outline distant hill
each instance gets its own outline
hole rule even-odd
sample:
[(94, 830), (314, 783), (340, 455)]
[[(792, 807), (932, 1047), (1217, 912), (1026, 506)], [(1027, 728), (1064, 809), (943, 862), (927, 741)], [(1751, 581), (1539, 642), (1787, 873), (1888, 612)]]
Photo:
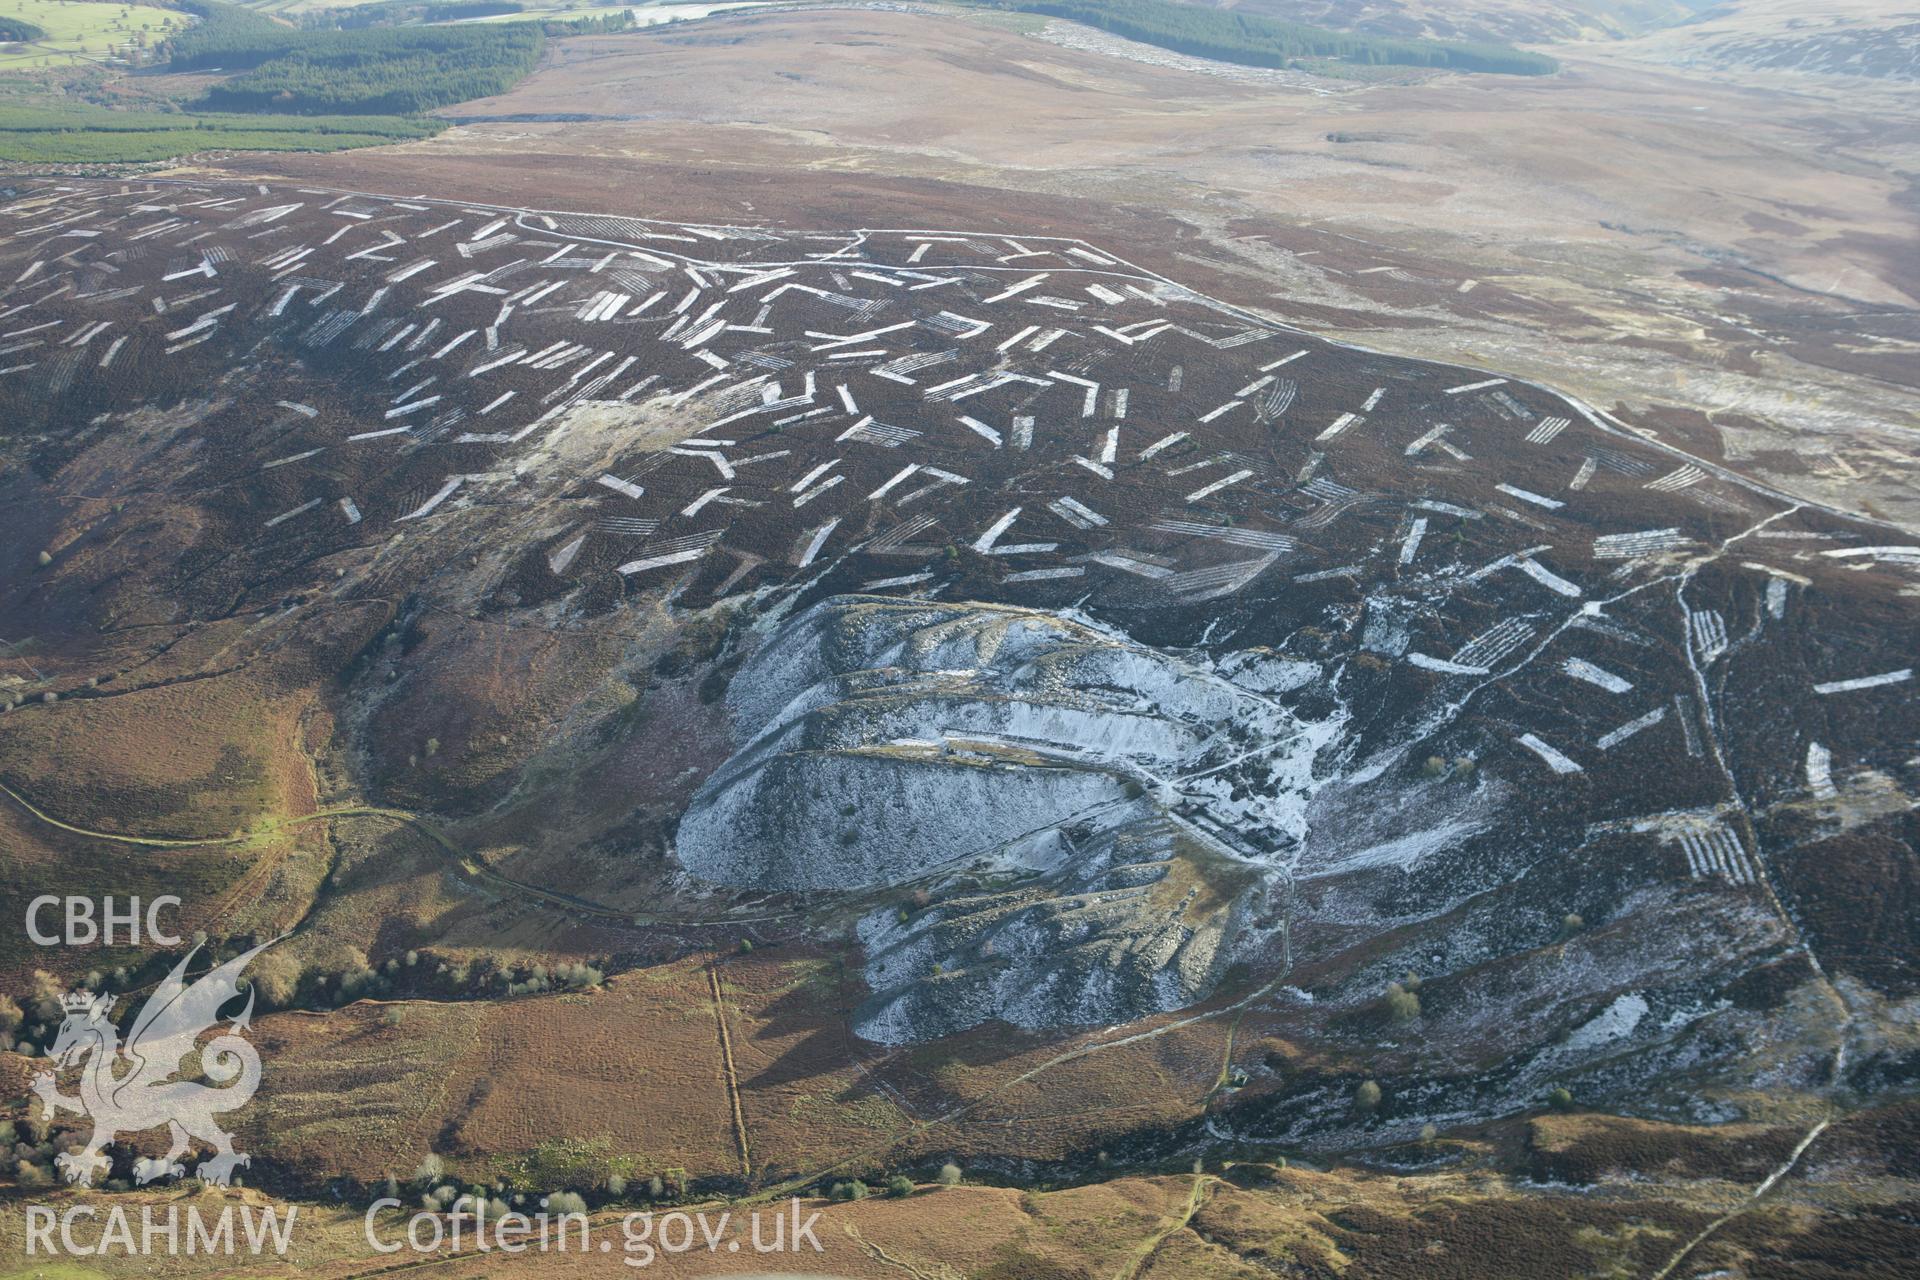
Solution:
[(1920, 8), (1890, 0), (1848, 0), (1819, 6), (1817, 12), (1790, 0), (1732, 0), (1706, 11), (1697, 21), (1652, 34), (1627, 46), (1634, 53), (1654, 61), (1708, 70), (1778, 72), (1865, 77), (1909, 81), (1920, 79)]
[(1727, 0), (1718, 4), (1685, 0), (1472, 0), (1442, 4), (1429, 0), (1225, 0), (1209, 7), (1377, 37), (1537, 45), (1589, 41), (1619, 41), (1621, 50), (1657, 62), (1704, 70), (1745, 70), (1904, 79), (1920, 78), (1920, 11), (1892, 0), (1845, 0), (1813, 9), (1794, 0)]
[(1162, 0), (1000, 0), (1000, 7), (1068, 19), (1176, 52), (1241, 65), (1275, 68), (1320, 62), (1421, 67), (1466, 72), (1521, 75), (1549, 75), (1558, 68), (1554, 59), (1497, 42), (1441, 40), (1364, 32), (1278, 19), (1250, 12), (1231, 12)]
[(1631, 37), (1690, 21), (1703, 6), (1679, 0), (1464, 0), (1442, 4), (1432, 0), (1226, 0), (1216, 6), (1236, 12), (1389, 37), (1530, 44)]

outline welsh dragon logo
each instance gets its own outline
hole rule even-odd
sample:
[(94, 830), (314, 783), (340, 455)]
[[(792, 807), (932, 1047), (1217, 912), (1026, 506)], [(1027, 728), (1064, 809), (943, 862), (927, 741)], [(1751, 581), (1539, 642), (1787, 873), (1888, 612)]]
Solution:
[[(251, 991), (244, 1008), (221, 1033), (201, 1045), (200, 1037), (220, 1021), (220, 1009), (240, 995), (239, 974), (271, 941), (219, 965), (188, 985), (183, 976), (200, 947), (189, 952), (156, 988), (133, 1021), (124, 1044), (108, 1015), (118, 998), (78, 990), (61, 998), (66, 1015), (49, 1053), (56, 1070), (39, 1072), (33, 1084), (48, 1120), (64, 1109), (92, 1119), (93, 1134), (83, 1150), (56, 1157), (68, 1182), (87, 1187), (112, 1164), (102, 1150), (119, 1135), (166, 1126), (172, 1141), (163, 1159), (137, 1161), (134, 1176), (142, 1185), (162, 1176), (183, 1176), (182, 1158), (195, 1140), (213, 1147), (214, 1154), (196, 1167), (194, 1175), (212, 1184), (229, 1185), (236, 1167), (248, 1165), (251, 1157), (234, 1149), (232, 1137), (215, 1122), (215, 1115), (242, 1107), (254, 1094), (262, 1077), (258, 1051), (244, 1038), (254, 1006)], [(80, 1068), (78, 1099), (59, 1094), (56, 1072)], [(197, 1059), (198, 1071), (221, 1088), (183, 1077), (191, 1071), (190, 1059)]]

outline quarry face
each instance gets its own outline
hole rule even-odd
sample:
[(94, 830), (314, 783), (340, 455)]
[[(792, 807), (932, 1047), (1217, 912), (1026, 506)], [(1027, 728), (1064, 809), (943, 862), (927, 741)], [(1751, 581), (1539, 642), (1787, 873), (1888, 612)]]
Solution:
[(1170, 808), (1183, 802), (1179, 786), (1191, 777), (1196, 794), (1227, 796), (1231, 778), (1260, 774), (1264, 793), (1230, 802), (1251, 844), (1231, 854), (1256, 865), (1280, 859), (1303, 835), (1314, 751), (1326, 733), (1312, 733), (1283, 706), (1194, 663), (1131, 642), (1109, 629), (1045, 612), (988, 605), (924, 605), (842, 596), (817, 605), (771, 638), (734, 680), (728, 702), (745, 745), (706, 782), (681, 823), (678, 848), (687, 869), (707, 880), (788, 889), (862, 889), (894, 887), (990, 854), (1026, 862), (1059, 857), (1034, 843), (1067, 823), (1097, 815)]
[(882, 907), (860, 925), (872, 957), (861, 1033), (878, 1040), (926, 1038), (997, 1017), (1028, 1027), (1120, 1020), (1204, 998), (1264, 912), (1266, 890), (1304, 838), (1316, 751), (1338, 733), (1338, 718), (1309, 724), (1265, 693), (1081, 619), (1009, 606), (909, 604), (873, 597), (832, 597), (772, 634), (734, 679), (728, 699), (743, 746), (704, 785), (679, 825), (678, 856), (691, 874), (717, 883), (791, 890), (887, 891), (967, 877), (970, 891), (916, 915)]

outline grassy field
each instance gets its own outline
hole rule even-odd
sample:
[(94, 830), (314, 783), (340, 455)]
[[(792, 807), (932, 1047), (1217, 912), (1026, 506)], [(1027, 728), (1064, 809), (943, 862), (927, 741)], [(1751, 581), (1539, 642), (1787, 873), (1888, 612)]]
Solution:
[(187, 24), (186, 14), (150, 6), (95, 2), (91, 0), (0, 0), (0, 17), (17, 18), (45, 30), (46, 38), (32, 43), (0, 46), (0, 70), (52, 67), (102, 61), (123, 46), (143, 42), (150, 45), (162, 40), (166, 33)]
[(336, 151), (429, 137), (445, 126), (431, 120), (385, 116), (328, 117), (251, 114), (131, 112), (87, 109), (0, 108), (0, 163), (151, 163), (206, 151)]

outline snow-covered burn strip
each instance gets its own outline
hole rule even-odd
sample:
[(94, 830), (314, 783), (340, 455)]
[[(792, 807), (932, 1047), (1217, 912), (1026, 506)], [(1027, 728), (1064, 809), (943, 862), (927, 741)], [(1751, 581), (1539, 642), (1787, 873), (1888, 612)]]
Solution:
[(1825, 695), (1857, 691), (1907, 682), (1912, 679), (1913, 671), (1910, 667), (1874, 675), (1814, 684), (1812, 689), (1816, 694)]

